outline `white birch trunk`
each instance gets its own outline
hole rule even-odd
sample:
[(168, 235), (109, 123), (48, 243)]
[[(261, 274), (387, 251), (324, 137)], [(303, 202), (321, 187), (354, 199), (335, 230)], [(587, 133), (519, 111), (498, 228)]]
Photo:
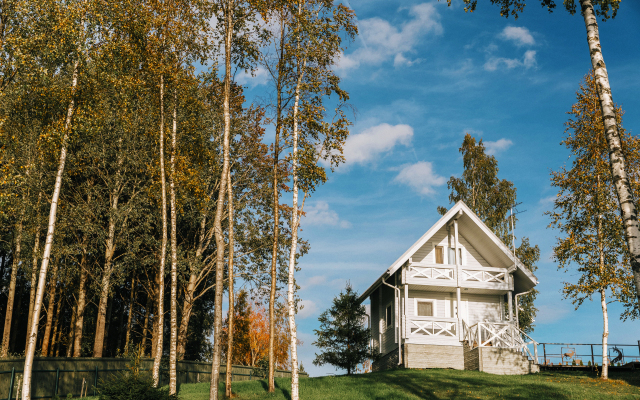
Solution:
[(229, 245), (228, 268), (228, 273), (229, 285), (228, 283), (229, 297), (228, 326), (228, 340), (225, 381), (225, 394), (227, 398), (232, 398), (232, 376), (233, 346), (234, 322), (234, 315), (235, 311), (234, 306), (234, 256), (234, 217), (233, 190), (230, 171), (228, 177), (228, 208), (229, 230), (228, 237)]
[(606, 299), (605, 290), (601, 288), (600, 292), (601, 298), (601, 304), (603, 316), (603, 323), (602, 346), (602, 369), (601, 378), (607, 381), (608, 377), (608, 368), (609, 364), (608, 353), (608, 337), (609, 333), (608, 322), (608, 316)]
[[(22, 400), (31, 400), (31, 383), (33, 362), (35, 354), (38, 325), (46, 283), (47, 270), (50, 258), (54, 237), (58, 203), (60, 194), (67, 153), (67, 146), (72, 119), (75, 108), (75, 102), (73, 96), (68, 107), (67, 112), (62, 140), (60, 153), (59, 164), (53, 191), (47, 233), (38, 282), (31, 325), (29, 329), (29, 334), (27, 339), (28, 345), (25, 356), (25, 360), (23, 376), (22, 395)], [(72, 97), (77, 89), (79, 61), (75, 61), (73, 70), (72, 81)]]
[(222, 219), (225, 196), (227, 188), (227, 177), (229, 169), (230, 151), (229, 147), (231, 126), (230, 113), (230, 99), (231, 59), (231, 49), (233, 33), (234, 0), (227, 0), (225, 18), (225, 71), (223, 109), (224, 117), (223, 152), (223, 161), (214, 222), (214, 232), (216, 244), (216, 267), (215, 290), (214, 333), (213, 355), (209, 399), (214, 400), (218, 399), (221, 352), (222, 308), (223, 281), (225, 248), (225, 243), (222, 228)]
[(624, 224), (625, 234), (630, 254), (630, 262), (634, 277), (638, 299), (640, 302), (640, 229), (638, 223), (637, 215), (626, 169), (624, 156), (622, 152), (620, 136), (616, 120), (610, 85), (606, 68), (601, 50), (597, 21), (591, 0), (580, 0), (581, 9), (585, 24), (592, 65), (604, 123), (606, 137), (609, 150), (609, 158), (611, 171), (621, 212), (621, 216)]
[(163, 350), (164, 304), (164, 274), (166, 257), (167, 237), (167, 216), (166, 185), (164, 159), (164, 78), (161, 74), (160, 79), (160, 127), (159, 148), (160, 170), (162, 197), (162, 242), (160, 252), (160, 260), (158, 280), (158, 288), (156, 324), (157, 336), (154, 344), (152, 340), (152, 345), (156, 345), (155, 350), (152, 374), (154, 387), (158, 387), (160, 376), (160, 364)]
[(177, 234), (176, 190), (175, 176), (176, 172), (175, 166), (176, 158), (177, 134), (177, 95), (174, 90), (173, 119), (171, 146), (172, 144), (170, 163), (170, 202), (171, 224), (171, 289), (170, 306), (171, 310), (170, 323), (170, 344), (169, 377), (169, 394), (177, 394), (177, 373), (176, 369), (177, 357), (177, 336), (178, 332), (177, 315)]
[(298, 153), (298, 110), (300, 94), (300, 88), (303, 77), (303, 71), (299, 71), (295, 94), (295, 99), (293, 111), (293, 133), (292, 156), (293, 196), (292, 208), (291, 227), (292, 236), (289, 259), (288, 278), (288, 304), (290, 339), (291, 367), (291, 400), (299, 400), (299, 383), (298, 370), (297, 347), (297, 331), (295, 321), (295, 280), (294, 275), (295, 271), (299, 223), (298, 212), (298, 163), (297, 159)]

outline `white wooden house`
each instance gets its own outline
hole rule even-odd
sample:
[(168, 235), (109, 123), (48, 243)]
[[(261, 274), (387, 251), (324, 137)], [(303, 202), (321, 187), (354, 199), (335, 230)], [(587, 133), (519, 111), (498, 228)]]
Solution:
[(513, 306), (514, 296), (530, 291), (539, 281), (513, 254), (510, 249), (461, 201), (456, 204), (373, 283), (359, 298), (359, 303), (370, 300), (370, 316), (373, 350), (380, 353), (381, 359), (374, 363), (374, 371), (395, 367), (472, 369), (501, 374), (520, 374), (538, 371), (536, 343), (516, 327)]

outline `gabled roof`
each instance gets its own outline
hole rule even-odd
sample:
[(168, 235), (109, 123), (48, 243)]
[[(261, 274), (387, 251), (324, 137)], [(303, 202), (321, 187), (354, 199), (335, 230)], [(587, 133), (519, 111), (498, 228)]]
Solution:
[(364, 301), (369, 294), (379, 286), (382, 279), (392, 275), (408, 261), (411, 256), (434, 236), (437, 232), (451, 221), (457, 218), (460, 232), (465, 232), (465, 238), (483, 257), (491, 266), (507, 268), (515, 266), (514, 277), (515, 292), (524, 292), (534, 287), (538, 282), (534, 274), (515, 257), (511, 251), (480, 219), (463, 201), (459, 201), (401, 256), (360, 296), (359, 301)]

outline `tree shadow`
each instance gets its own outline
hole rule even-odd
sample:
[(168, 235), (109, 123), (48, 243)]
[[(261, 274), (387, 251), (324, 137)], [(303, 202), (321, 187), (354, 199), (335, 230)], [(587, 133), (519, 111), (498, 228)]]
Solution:
[(290, 391), (285, 388), (280, 386), (277, 379), (276, 381), (275, 379), (275, 387), (280, 390), (286, 399), (287, 400), (291, 400), (291, 395)]

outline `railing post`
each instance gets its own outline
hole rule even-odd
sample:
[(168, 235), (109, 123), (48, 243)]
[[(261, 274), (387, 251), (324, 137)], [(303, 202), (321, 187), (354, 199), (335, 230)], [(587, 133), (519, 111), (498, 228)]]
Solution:
[(533, 341), (534, 349), (535, 363), (538, 364), (539, 364), (538, 357), (538, 349), (537, 347), (538, 343), (534, 342)]
[(10, 382), (10, 384), (8, 394), (8, 400), (11, 400), (13, 393), (14, 380), (15, 376), (15, 367), (12, 367)]
[(477, 324), (477, 339), (478, 347), (482, 347), (482, 343), (481, 338), (482, 337), (481, 332), (481, 324), (479, 321)]
[(96, 396), (98, 377), (98, 366), (95, 367), (94, 385), (93, 391), (93, 395)]
[(59, 374), (60, 372), (59, 367), (56, 370), (56, 379), (54, 393), (54, 398), (58, 393)]
[(590, 345), (591, 349), (592, 368), (592, 370), (595, 369), (595, 363), (594, 358), (593, 345)]
[(546, 355), (546, 346), (544, 342), (543, 345), (543, 358), (544, 356), (543, 364), (545, 365), (547, 364)]

